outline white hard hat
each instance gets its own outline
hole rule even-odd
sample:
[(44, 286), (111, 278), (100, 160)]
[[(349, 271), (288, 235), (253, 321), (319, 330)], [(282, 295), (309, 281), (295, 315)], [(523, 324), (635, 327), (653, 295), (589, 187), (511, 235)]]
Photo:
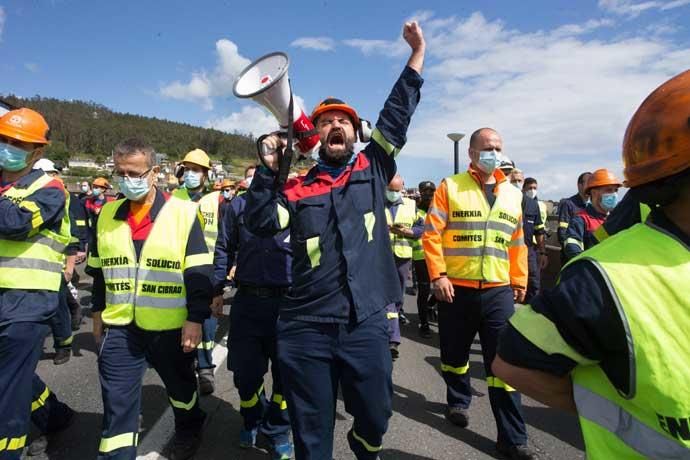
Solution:
[(40, 169), (47, 173), (50, 172), (59, 172), (59, 171), (55, 166), (54, 162), (50, 160), (45, 158), (42, 158), (37, 161), (33, 164), (33, 169)]

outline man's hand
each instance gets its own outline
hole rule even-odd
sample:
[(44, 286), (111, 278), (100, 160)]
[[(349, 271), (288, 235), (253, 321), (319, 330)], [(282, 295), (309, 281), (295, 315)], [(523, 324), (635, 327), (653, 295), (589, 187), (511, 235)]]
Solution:
[(202, 324), (189, 321), (185, 321), (182, 329), (181, 336), (181, 345), (183, 348), (183, 352), (188, 353), (194, 351), (200, 343), (202, 334)]
[(541, 254), (539, 254), (538, 259), (538, 265), (540, 270), (544, 270), (548, 265), (548, 255), (545, 253)]
[(72, 280), (74, 272), (74, 269), (68, 269), (66, 268), (63, 272), (63, 276), (66, 282), (68, 283)]
[(527, 292), (523, 289), (519, 288), (513, 288), (514, 300), (517, 303), (523, 303), (525, 299), (526, 293)]
[(263, 159), (267, 167), (277, 173), (279, 166), (277, 150), (287, 148), (287, 139), (278, 132), (273, 132), (261, 141)]
[(230, 269), (230, 270), (227, 276), (227, 279), (232, 281), (233, 280), (234, 280), (236, 269), (236, 265)]
[(92, 332), (97, 348), (100, 348), (102, 342), (103, 334), (103, 325), (100, 311), (93, 313), (92, 318), (93, 327)]
[(405, 22), (403, 29), (403, 38), (409, 45), (413, 51), (417, 51), (425, 48), (425, 42), (422, 31), (421, 27), (416, 20), (411, 22)]
[(223, 309), (224, 301), (222, 293), (221, 295), (214, 296), (210, 307), (212, 312), (213, 317), (219, 318), (224, 315), (223, 314)]
[(454, 289), (452, 284), (447, 277), (444, 276), (437, 279), (432, 282), (432, 291), (435, 296), (437, 300), (448, 303), (452, 303), (454, 298)]
[(418, 73), (421, 74), (423, 66), (425, 50), (425, 42), (421, 27), (416, 21), (404, 23), (403, 32), (403, 37), (412, 49), (412, 53), (407, 63), (407, 65)]
[(78, 264), (83, 263), (86, 258), (86, 252), (80, 251), (79, 250), (76, 255), (75, 263)]

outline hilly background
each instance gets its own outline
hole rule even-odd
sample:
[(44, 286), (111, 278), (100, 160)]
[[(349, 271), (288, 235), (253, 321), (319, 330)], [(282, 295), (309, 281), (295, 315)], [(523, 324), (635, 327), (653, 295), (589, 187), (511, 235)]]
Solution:
[(189, 151), (195, 148), (200, 148), (206, 151), (212, 159), (219, 160), (226, 164), (239, 164), (248, 162), (255, 158), (255, 140), (250, 136), (239, 134), (228, 134), (224, 132), (156, 118), (115, 112), (104, 106), (94, 102), (68, 101), (37, 96), (30, 98), (20, 98), (13, 95), (0, 96), (6, 102), (16, 107), (26, 107), (34, 109), (44, 115), (51, 128), (51, 144), (47, 149), (47, 157), (67, 165), (70, 158), (90, 158), (101, 164), (109, 155), (114, 146), (119, 142), (130, 137), (140, 137), (151, 143), (157, 152), (167, 154), (170, 160), (179, 160)]

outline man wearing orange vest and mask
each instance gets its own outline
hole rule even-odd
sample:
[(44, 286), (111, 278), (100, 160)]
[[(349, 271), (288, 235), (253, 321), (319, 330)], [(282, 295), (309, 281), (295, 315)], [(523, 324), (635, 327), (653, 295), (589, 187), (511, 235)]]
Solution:
[(527, 444), (527, 435), (522, 415), (520, 395), (491, 373), (490, 365), (494, 357), (499, 333), (514, 310), (514, 301), (521, 302), (525, 296), (527, 281), (527, 248), (524, 242), (522, 222), (522, 193), (508, 181), (504, 173), (498, 168), (503, 145), (500, 135), (493, 129), (483, 128), (474, 132), (470, 139), (469, 156), (472, 161), (468, 171), (445, 179), (437, 190), (427, 215), (423, 243), (432, 289), (439, 302), (439, 330), (442, 374), (447, 386), (447, 404), (446, 417), (453, 423), (463, 428), (469, 425), (468, 409), (472, 398), (469, 369), (469, 352), (475, 335), (479, 332), (487, 378), (490, 400), (498, 431), (497, 450), (512, 459), (531, 459), (535, 456)]
[(617, 195), (618, 189), (622, 184), (608, 169), (598, 169), (589, 178), (584, 192), (591, 196), (591, 203), (587, 204), (586, 208), (577, 212), (570, 221), (566, 234), (566, 239), (564, 243), (564, 252), (566, 260), (570, 260), (598, 243), (595, 233), (605, 221), (609, 212), (613, 210), (617, 203)]
[(687, 295), (687, 281), (690, 275), (690, 72), (686, 71), (663, 84), (649, 95), (633, 115), (624, 136), (623, 153), (625, 184), (634, 198), (649, 206), (652, 211), (646, 220), (608, 238), (568, 264), (562, 271), (558, 285), (519, 309), (502, 333), (498, 353), (493, 365), (496, 374), (526, 394), (547, 405), (578, 414), (588, 459), (690, 459), (690, 430), (688, 426), (690, 383), (690, 372), (686, 364), (690, 351), (687, 332), (690, 328), (690, 302)]
[(42, 155), (48, 142), (49, 127), (42, 115), (32, 110), (24, 108), (5, 113), (0, 119), (0, 367), (0, 458), (4, 460), (19, 459), (26, 443), (31, 413), (45, 421), (54, 410), (48, 408), (51, 404), (65, 416), (63, 421), (44, 424), (37, 420), (43, 431), (53, 431), (64, 427), (74, 413), (63, 404), (58, 404), (55, 398), (35, 374), (36, 365), (41, 355), (43, 342), (49, 330), (48, 321), (55, 315), (58, 305), (67, 245), (70, 241), (70, 227), (67, 204), (67, 195), (62, 182), (45, 174), (42, 170), (32, 170), (32, 166)]

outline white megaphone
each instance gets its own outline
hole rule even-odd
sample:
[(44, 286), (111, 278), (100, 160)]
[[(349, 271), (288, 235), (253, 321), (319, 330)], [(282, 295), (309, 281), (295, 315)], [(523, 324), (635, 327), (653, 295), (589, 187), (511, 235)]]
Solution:
[[(250, 98), (270, 111), (277, 120), (281, 128), (287, 130), (292, 117), (292, 126), (298, 150), (305, 156), (317, 149), (320, 143), (320, 139), (310, 119), (298, 105), (294, 103), (288, 75), (289, 59), (284, 52), (273, 52), (258, 59), (245, 68), (239, 75), (234, 83), (233, 90), (234, 95), (239, 98)], [(289, 113), (292, 105), (292, 114)]]

